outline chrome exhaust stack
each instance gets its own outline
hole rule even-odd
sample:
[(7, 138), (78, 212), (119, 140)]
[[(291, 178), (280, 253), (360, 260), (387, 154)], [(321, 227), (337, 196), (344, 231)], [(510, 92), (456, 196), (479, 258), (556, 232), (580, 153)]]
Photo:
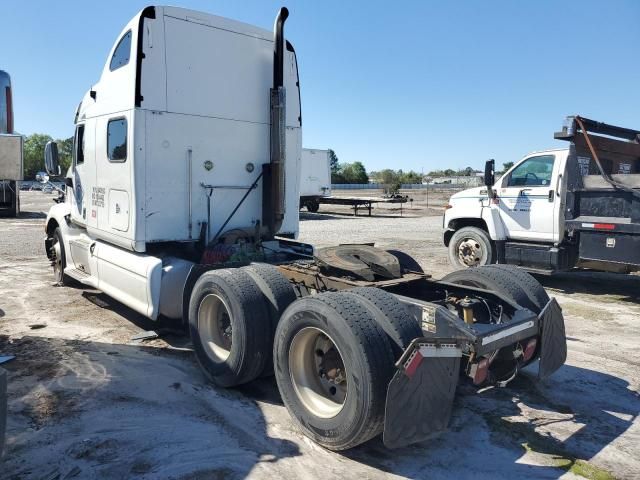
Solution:
[(281, 7), (274, 24), (274, 47), (273, 86), (270, 91), (270, 162), (263, 165), (263, 224), (267, 229), (270, 239), (279, 231), (283, 221), (285, 212), (285, 179), (286, 141), (285, 137), (286, 131), (286, 91), (284, 87), (284, 24), (289, 15), (287, 7)]

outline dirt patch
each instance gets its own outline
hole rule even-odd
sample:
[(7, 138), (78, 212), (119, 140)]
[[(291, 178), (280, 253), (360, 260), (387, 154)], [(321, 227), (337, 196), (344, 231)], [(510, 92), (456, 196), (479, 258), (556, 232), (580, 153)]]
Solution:
[[(640, 409), (640, 353), (638, 284), (622, 279), (622, 286), (607, 277), (568, 276), (560, 280), (540, 278), (563, 308), (569, 340), (568, 363), (545, 383), (536, 383), (534, 366), (504, 389), (481, 392), (459, 388), (449, 431), (436, 439), (393, 451), (386, 449), (379, 437), (343, 454), (326, 451), (302, 435), (284, 407), (273, 378), (264, 378), (235, 390), (216, 389), (207, 381), (188, 350), (188, 338), (177, 331), (150, 342), (131, 343), (133, 335), (160, 327), (97, 291), (79, 286), (53, 288), (50, 267), (42, 248), (42, 216), (0, 222), (0, 352), (17, 356), (2, 366), (9, 370), (9, 411), (6, 452), (0, 477), (13, 479), (70, 478), (170, 478), (177, 479), (220, 478), (341, 479), (347, 477), (377, 479), (398, 478), (557, 478), (566, 473), (593, 478), (640, 478), (637, 437)], [(381, 247), (406, 251), (437, 279), (451, 271), (442, 242), (441, 217), (356, 217), (321, 213), (303, 216), (300, 239), (319, 246), (372, 241)], [(46, 212), (51, 198), (38, 193), (24, 198), (24, 207)], [(32, 324), (46, 324), (45, 328), (31, 330)]]

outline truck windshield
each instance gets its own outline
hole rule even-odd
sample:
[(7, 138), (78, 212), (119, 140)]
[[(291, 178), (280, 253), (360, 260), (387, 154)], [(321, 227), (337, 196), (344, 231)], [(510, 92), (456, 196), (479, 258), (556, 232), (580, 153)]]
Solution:
[(555, 156), (553, 155), (543, 155), (530, 158), (524, 161), (511, 172), (507, 181), (507, 186), (546, 186), (550, 184)]

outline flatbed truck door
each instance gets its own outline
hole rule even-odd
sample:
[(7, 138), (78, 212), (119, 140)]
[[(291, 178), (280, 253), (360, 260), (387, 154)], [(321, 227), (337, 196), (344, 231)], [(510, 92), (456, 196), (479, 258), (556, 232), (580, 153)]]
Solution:
[(499, 201), (498, 206), (506, 235), (507, 239), (525, 240), (545, 242), (555, 242), (558, 232), (558, 228), (556, 203), (560, 201), (556, 192), (556, 185), (559, 173), (559, 162), (554, 153), (547, 153), (530, 156), (524, 159), (500, 180), (497, 190)]

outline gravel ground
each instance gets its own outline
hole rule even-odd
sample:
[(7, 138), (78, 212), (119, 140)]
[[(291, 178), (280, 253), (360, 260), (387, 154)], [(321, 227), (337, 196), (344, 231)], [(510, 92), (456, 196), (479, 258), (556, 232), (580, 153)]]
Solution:
[[(460, 387), (449, 431), (437, 439), (394, 451), (386, 450), (378, 438), (341, 455), (322, 449), (297, 432), (280, 399), (273, 379), (262, 379), (238, 390), (215, 389), (205, 380), (186, 348), (188, 340), (174, 333), (143, 344), (131, 341), (132, 335), (157, 326), (94, 289), (52, 286), (51, 272), (43, 251), (43, 224), (52, 196), (36, 192), (22, 193), (23, 217), (0, 220), (0, 354), (14, 354), (18, 358), (3, 365), (9, 372), (9, 417), (5, 458), (0, 465), (1, 479), (128, 478), (353, 478), (640, 478), (640, 421), (640, 359), (637, 320), (640, 315), (640, 283), (637, 277), (584, 273), (540, 279), (550, 294), (557, 297), (565, 313), (569, 351), (568, 363), (543, 384), (534, 382), (534, 371), (526, 372), (504, 389), (488, 389), (480, 393)], [(346, 215), (302, 214), (301, 239), (318, 246), (373, 241), (380, 247), (401, 249), (413, 255), (427, 271), (439, 278), (450, 270), (441, 241), (441, 217), (354, 217)]]

